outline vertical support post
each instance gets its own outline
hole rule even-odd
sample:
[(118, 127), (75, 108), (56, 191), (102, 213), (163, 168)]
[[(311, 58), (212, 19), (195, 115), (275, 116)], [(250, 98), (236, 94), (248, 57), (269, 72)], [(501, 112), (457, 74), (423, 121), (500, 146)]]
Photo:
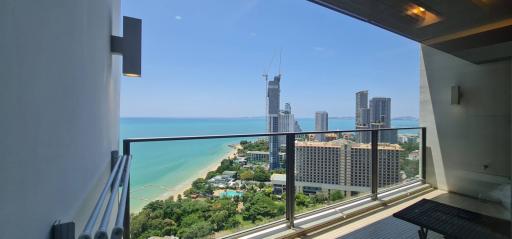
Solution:
[[(124, 221), (123, 230), (124, 228), (123, 235), (123, 239), (130, 239), (130, 189), (130, 177), (128, 180), (128, 185), (124, 185), (126, 186), (128, 191), (127, 190), (128, 195), (126, 199), (125, 210)], [(131, 155), (130, 141), (126, 140), (123, 140), (123, 155), (127, 155), (127, 156)]]
[(379, 130), (372, 130), (371, 133), (371, 186), (371, 196), (372, 200), (377, 200), (378, 182), (378, 148)]
[(421, 130), (421, 177), (424, 183), (426, 182), (426, 147), (426, 138), (427, 136), (426, 127), (422, 127)]
[(291, 133), (286, 135), (286, 217), (288, 221), (288, 226), (290, 229), (294, 227), (294, 219), (295, 197), (295, 134)]
[(130, 178), (128, 178), (128, 181), (127, 190), (128, 195), (126, 199), (125, 210), (124, 221), (123, 230), (124, 228), (123, 235), (123, 239), (130, 239), (130, 197)]
[(117, 161), (119, 158), (119, 152), (118, 150), (115, 150), (111, 151), (111, 173), (112, 171), (113, 170), (115, 165), (116, 165)]

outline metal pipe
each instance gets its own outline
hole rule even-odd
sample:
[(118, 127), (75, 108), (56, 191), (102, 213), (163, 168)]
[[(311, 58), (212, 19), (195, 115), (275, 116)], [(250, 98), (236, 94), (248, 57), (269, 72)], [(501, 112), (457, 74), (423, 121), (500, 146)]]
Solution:
[(293, 229), (294, 225), (294, 220), (295, 198), (295, 134), (291, 133), (286, 135), (286, 194), (286, 217), (288, 221), (288, 227)]
[[(110, 217), (115, 200), (119, 190), (119, 186), (122, 174), (122, 173), (123, 172), (118, 170), (117, 174), (115, 178), (114, 187), (106, 207), (100, 224), (98, 230), (95, 234), (94, 238), (97, 239), (108, 239), (107, 229)], [(121, 160), (121, 169), (123, 169), (127, 158), (126, 154), (125, 156), (124, 154)]]
[(79, 237), (79, 239), (91, 239), (92, 237), (92, 230), (95, 224), (99, 214), (105, 198), (107, 192), (110, 188), (113, 181), (115, 175), (117, 175), (121, 161), (122, 160), (117, 160), (117, 161), (103, 189), (89, 218), (83, 230), (83, 231)]
[(130, 155), (126, 155), (125, 157), (127, 157), (126, 165), (124, 169), (123, 186), (123, 190), (121, 196), (116, 219), (115, 225), (112, 231), (111, 236), (112, 239), (121, 239), (123, 235), (124, 225), (124, 216), (127, 203), (128, 190), (130, 173), (131, 157)]
[(372, 130), (371, 137), (371, 185), (371, 190), (372, 200), (377, 200), (378, 182), (378, 146), (379, 130)]

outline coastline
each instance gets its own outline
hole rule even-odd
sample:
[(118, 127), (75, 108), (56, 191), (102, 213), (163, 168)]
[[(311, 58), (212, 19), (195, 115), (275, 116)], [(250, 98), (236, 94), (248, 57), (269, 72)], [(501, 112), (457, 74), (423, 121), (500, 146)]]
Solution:
[(230, 151), (220, 157), (207, 167), (193, 175), (187, 180), (165, 193), (154, 199), (155, 200), (166, 200), (172, 197), (176, 198), (179, 194), (183, 195), (186, 190), (189, 189), (194, 181), (199, 178), (205, 178), (210, 171), (215, 171), (220, 165), (222, 161), (227, 158), (231, 158), (237, 155), (237, 150), (240, 144), (235, 144), (233, 145), (228, 145)]

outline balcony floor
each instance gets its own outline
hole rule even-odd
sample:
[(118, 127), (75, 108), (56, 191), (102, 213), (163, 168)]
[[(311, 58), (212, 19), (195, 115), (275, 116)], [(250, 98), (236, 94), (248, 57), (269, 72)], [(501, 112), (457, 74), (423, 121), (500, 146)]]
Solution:
[[(372, 238), (387, 239), (418, 238), (418, 226), (412, 224), (395, 218), (391, 215), (411, 205), (424, 198), (430, 199), (454, 206), (474, 211), (503, 219), (510, 220), (510, 212), (500, 205), (492, 203), (485, 202), (459, 195), (445, 192), (440, 190), (435, 190), (423, 195), (387, 208), (371, 215), (355, 221), (340, 224), (328, 229), (312, 233), (301, 238), (330, 238), (349, 239)], [(444, 238), (442, 235), (429, 231), (428, 238)]]

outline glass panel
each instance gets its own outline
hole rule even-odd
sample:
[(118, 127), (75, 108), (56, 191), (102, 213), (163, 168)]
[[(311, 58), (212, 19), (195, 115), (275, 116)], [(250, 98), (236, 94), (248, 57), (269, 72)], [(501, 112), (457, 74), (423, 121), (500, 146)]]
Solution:
[(295, 161), (296, 211), (296, 215), (301, 213), (306, 212), (360, 196), (368, 195), (370, 191), (369, 183), (369, 150), (362, 151), (357, 148), (358, 144), (354, 142), (355, 133), (332, 133), (328, 134), (318, 134), (314, 135), (300, 134), (296, 137)]
[(284, 146), (278, 145), (276, 154), (278, 158), (274, 168), (269, 168), (269, 139), (265, 138), (240, 138), (138, 143), (132, 146), (133, 163), (131, 183), (131, 210), (133, 214), (131, 222), (131, 234), (133, 238), (148, 238), (152, 236), (176, 236), (183, 238), (220, 237), (261, 224), (284, 218), (285, 210), (284, 198), (279, 194), (274, 194), (274, 187), (270, 184), (272, 173), (284, 174)]
[(420, 151), (421, 129), (414, 129), (412, 130), (391, 130), (381, 131), (379, 140), (378, 175), (378, 184), (379, 190), (406, 183), (420, 179), (420, 169), (421, 155)]

